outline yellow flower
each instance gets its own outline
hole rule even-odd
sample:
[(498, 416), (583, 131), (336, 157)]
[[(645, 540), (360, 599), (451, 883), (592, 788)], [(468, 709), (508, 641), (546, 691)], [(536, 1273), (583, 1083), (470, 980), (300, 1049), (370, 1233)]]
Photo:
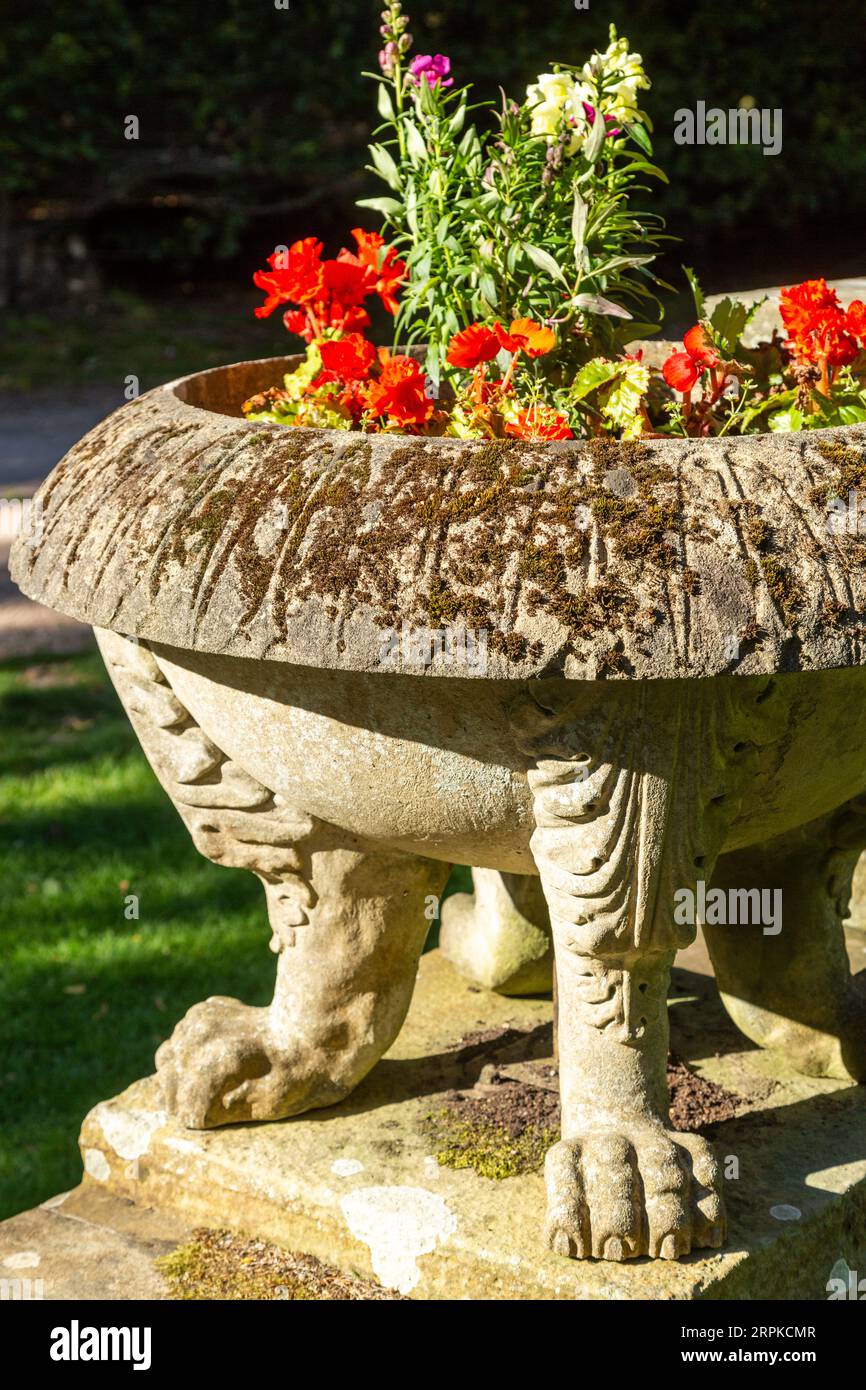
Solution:
[(570, 112), (570, 106), (574, 82), (569, 74), (559, 73), (543, 73), (527, 88), (526, 103), (531, 109), (531, 130), (533, 134), (553, 138), (558, 135), (564, 120)]

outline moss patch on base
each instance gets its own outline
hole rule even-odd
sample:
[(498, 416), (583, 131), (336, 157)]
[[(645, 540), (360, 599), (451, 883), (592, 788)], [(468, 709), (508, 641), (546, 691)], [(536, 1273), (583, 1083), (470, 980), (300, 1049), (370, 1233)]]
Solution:
[(470, 1092), (449, 1092), (442, 1108), (424, 1118), (424, 1129), (434, 1142), (438, 1164), (456, 1169), (471, 1168), (485, 1178), (499, 1180), (538, 1170), (543, 1163), (547, 1150), (559, 1137), (559, 1100), (556, 1090), (507, 1079), (494, 1071), (489, 1085), (476, 1087)]
[(310, 1255), (288, 1252), (265, 1240), (249, 1238), (229, 1231), (203, 1228), (194, 1231), (192, 1239), (155, 1262), (177, 1300), (237, 1301), (340, 1301), (401, 1300), (401, 1295), (377, 1285), (345, 1274)]

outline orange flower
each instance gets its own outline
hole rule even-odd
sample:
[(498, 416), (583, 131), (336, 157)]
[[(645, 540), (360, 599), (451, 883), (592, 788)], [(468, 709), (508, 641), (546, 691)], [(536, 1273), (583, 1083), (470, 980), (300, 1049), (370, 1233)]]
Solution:
[(528, 318), (517, 318), (512, 321), (507, 335), (499, 322), (495, 323), (495, 331), (502, 346), (512, 352), (523, 351), (532, 359), (546, 354), (556, 346), (556, 335), (551, 329)]
[(379, 356), (383, 366), (379, 377), (370, 381), (365, 390), (365, 401), (370, 414), (374, 416), (387, 416), (390, 422), (403, 426), (420, 426), (430, 419), (434, 409), (434, 402), (426, 393), (426, 377), (419, 363), (413, 358), (401, 355), (392, 356), (385, 350), (381, 350)]
[(546, 440), (569, 439), (574, 437), (566, 416), (556, 412), (551, 408), (539, 405), (534, 405), (526, 409), (521, 409), (518, 413), (516, 420), (508, 421), (505, 426), (506, 434), (526, 440)]
[(455, 367), (467, 369), (473, 369), (479, 365), (496, 357), (500, 349), (500, 342), (496, 333), (481, 323), (474, 323), (456, 334), (451, 339), (446, 361)]

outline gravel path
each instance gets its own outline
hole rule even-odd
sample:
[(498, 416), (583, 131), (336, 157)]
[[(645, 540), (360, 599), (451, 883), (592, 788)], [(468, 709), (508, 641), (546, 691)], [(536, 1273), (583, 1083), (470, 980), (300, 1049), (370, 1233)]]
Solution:
[[(21, 395), (0, 393), (0, 497), (22, 499), (30, 496), (58, 461), (78, 439), (123, 401), (117, 388), (91, 387), (74, 393), (36, 392)], [(16, 656), (77, 651), (93, 644), (91, 629), (24, 598), (10, 579), (7, 564), (10, 536), (0, 517), (0, 661)]]

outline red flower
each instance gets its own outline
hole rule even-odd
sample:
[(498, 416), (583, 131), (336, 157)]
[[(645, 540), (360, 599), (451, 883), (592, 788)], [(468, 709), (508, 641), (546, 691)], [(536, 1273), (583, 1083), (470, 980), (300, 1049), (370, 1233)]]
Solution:
[(662, 373), (666, 382), (672, 389), (684, 393), (691, 392), (705, 369), (719, 367), (721, 360), (706, 329), (700, 324), (695, 324), (685, 335), (683, 341), (686, 351), (674, 353), (663, 364)]
[(698, 365), (704, 368), (713, 368), (720, 365), (721, 360), (706, 329), (700, 324), (696, 324), (685, 335), (683, 341), (686, 351)]
[(474, 323), (452, 337), (446, 361), (457, 368), (473, 369), (482, 363), (494, 359), (500, 350), (500, 341), (496, 333), (481, 323)]
[[(853, 361), (857, 354), (857, 345), (851, 335), (860, 336), (854, 324), (864, 327), (861, 316), (862, 307), (856, 300), (847, 314), (843, 311), (835, 292), (820, 278), (780, 291), (780, 313), (789, 335), (787, 345), (798, 359), (808, 362), (822, 362), (826, 365), (837, 366)], [(848, 317), (853, 309), (853, 318)]]
[(546, 440), (569, 439), (574, 437), (568, 423), (567, 417), (549, 408), (537, 405), (533, 405), (527, 409), (520, 409), (516, 420), (507, 422), (505, 426), (506, 434), (519, 438), (530, 440)]
[[(383, 305), (390, 314), (395, 315), (398, 307), (396, 291), (406, 278), (407, 270), (406, 263), (398, 258), (395, 247), (389, 247), (381, 254), (386, 242), (378, 232), (367, 232), (360, 228), (354, 228), (351, 233), (357, 244), (357, 262), (367, 270), (367, 282), (373, 291), (378, 294)], [(339, 257), (348, 259), (352, 253), (342, 251)]]
[(685, 393), (691, 391), (697, 382), (701, 373), (690, 354), (682, 351), (671, 355), (663, 364), (662, 373), (665, 381), (673, 390)]
[(825, 357), (828, 365), (834, 367), (845, 365), (854, 361), (858, 355), (858, 346), (855, 340), (846, 332), (847, 322), (843, 314), (839, 318), (820, 326), (816, 331), (819, 357)]
[(369, 314), (362, 306), (369, 294), (378, 293), (386, 309), (393, 314), (397, 311), (396, 289), (406, 276), (406, 264), (397, 258), (394, 248), (385, 248), (381, 235), (353, 229), (359, 255), (343, 249), (335, 259), (321, 261), (322, 244), (313, 237), (295, 243), (285, 251), (277, 251), (269, 259), (270, 271), (256, 271), (253, 282), (266, 293), (265, 303), (254, 310), (258, 317), (267, 317), (281, 304), (288, 303), (298, 306), (283, 317), (288, 331), (300, 334), (308, 342), (322, 339), (329, 328), (346, 335), (370, 324)]
[(312, 339), (312, 332), (307, 315), (302, 309), (287, 310), (283, 316), (283, 323), (288, 332), (303, 336), (309, 343)]
[(325, 288), (333, 299), (344, 309), (360, 306), (370, 292), (364, 267), (347, 252), (344, 257), (326, 261), (323, 266)]
[(365, 395), (368, 411), (375, 416), (388, 416), (390, 422), (403, 426), (420, 426), (430, 418), (434, 409), (434, 402), (426, 393), (426, 378), (423, 370), (417, 361), (407, 356), (391, 356), (385, 349), (379, 353), (383, 368), (378, 378), (371, 380), (366, 388)]
[(853, 300), (849, 306), (845, 316), (847, 329), (853, 336), (861, 340), (866, 339), (866, 304), (858, 300)]
[(265, 303), (255, 309), (256, 317), (267, 317), (282, 303), (306, 304), (320, 297), (323, 287), (323, 271), (321, 259), (322, 243), (311, 236), (295, 243), (285, 251), (277, 251), (267, 259), (272, 272), (256, 271), (253, 277), (254, 284), (266, 293)]
[(353, 332), (340, 339), (321, 342), (319, 349), (325, 371), (337, 379), (345, 381), (357, 381), (366, 380), (376, 359), (376, 348), (358, 332)]
[(524, 351), (529, 357), (534, 358), (544, 355), (556, 346), (556, 336), (552, 330), (528, 318), (519, 318), (512, 320), (507, 334), (498, 321), (494, 329), (502, 347), (511, 352)]

